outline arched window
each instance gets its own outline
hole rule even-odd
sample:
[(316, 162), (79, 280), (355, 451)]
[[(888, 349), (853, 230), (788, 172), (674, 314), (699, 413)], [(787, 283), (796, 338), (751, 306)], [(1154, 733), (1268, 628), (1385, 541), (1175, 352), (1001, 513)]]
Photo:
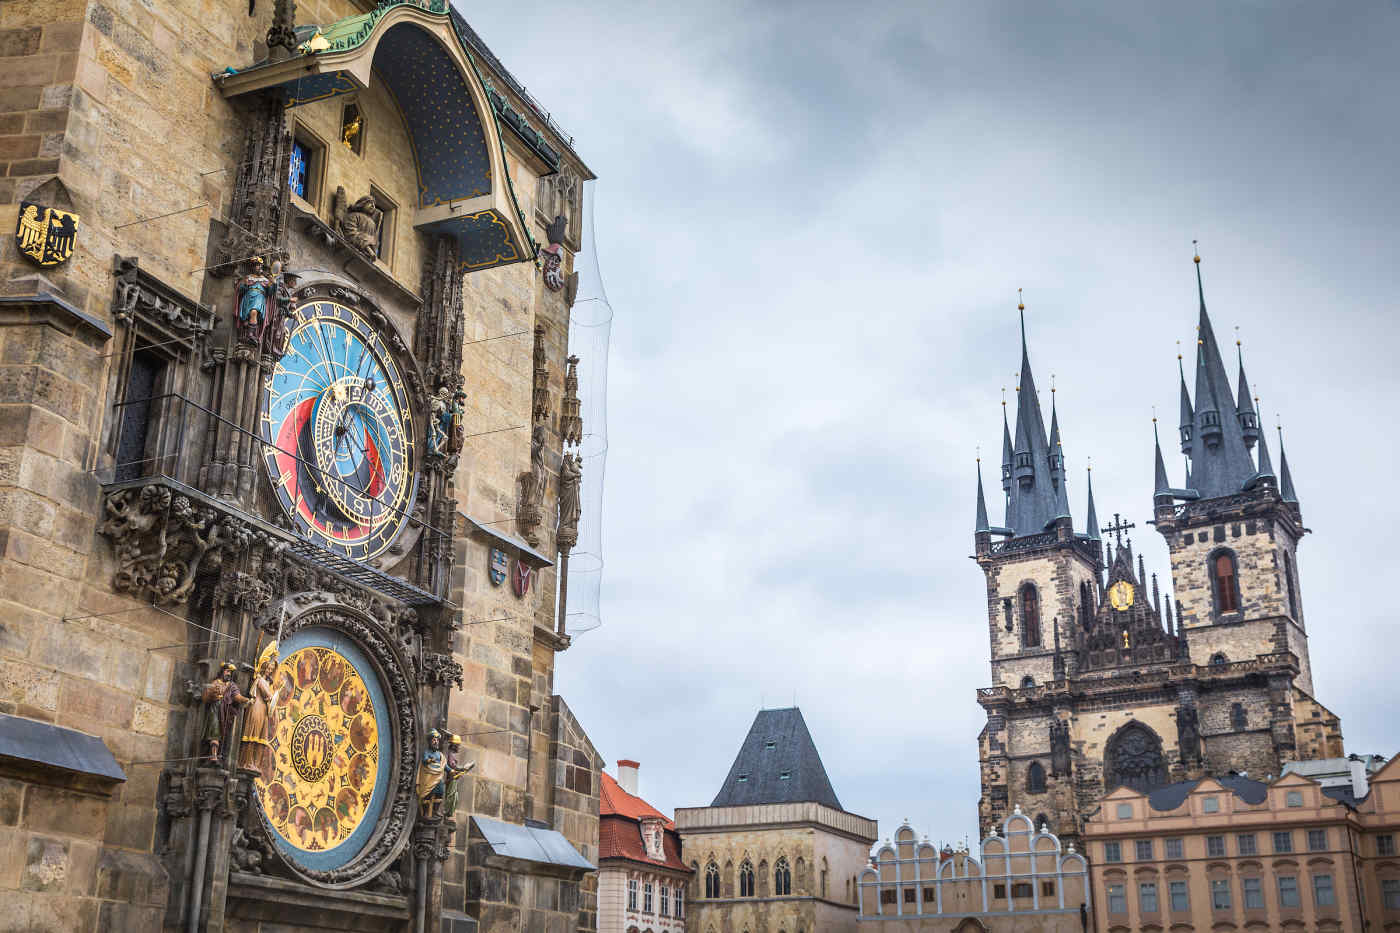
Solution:
[(1042, 812), (1037, 814), (1035, 828), (1037, 832), (1042, 832), (1051, 831), (1051, 829), (1047, 816), (1044, 812)]
[(1039, 761), (1033, 761), (1027, 770), (1026, 789), (1028, 793), (1037, 794), (1044, 793), (1046, 789), (1046, 777), (1044, 768)]
[(1020, 594), (1023, 647), (1037, 647), (1041, 646), (1040, 611), (1038, 593), (1035, 586), (1028, 582), (1021, 587)]
[(1167, 783), (1167, 771), (1160, 740), (1152, 730), (1137, 722), (1131, 722), (1119, 730), (1107, 744), (1104, 763), (1106, 791), (1122, 786), (1145, 793)]
[(774, 873), (774, 886), (773, 893), (778, 896), (791, 894), (791, 874), (788, 861), (785, 857), (780, 857), (775, 864)]
[(718, 898), (722, 896), (721, 892), (720, 873), (718, 867), (712, 860), (705, 869), (705, 898)]
[(1210, 659), (1210, 666), (1215, 667), (1223, 666), (1227, 664), (1228, 660), (1225, 654), (1217, 651)]
[(1237, 731), (1245, 731), (1248, 727), (1247, 714), (1242, 703), (1237, 702), (1232, 705), (1231, 712), (1231, 718), (1232, 728)]
[(1237, 612), (1240, 608), (1240, 597), (1235, 554), (1231, 551), (1223, 550), (1210, 555), (1208, 567), (1212, 583), (1216, 612), (1221, 614)]
[(1033, 676), (1027, 675), (1022, 678), (1021, 685), (1022, 688), (1032, 688), (1036, 685)]
[(739, 897), (751, 897), (755, 896), (755, 880), (754, 871), (751, 862), (746, 858), (741, 864), (739, 868)]
[(1093, 604), (1093, 596), (1088, 581), (1080, 583), (1080, 619), (1082, 628), (1088, 630), (1092, 625), (1094, 609)]

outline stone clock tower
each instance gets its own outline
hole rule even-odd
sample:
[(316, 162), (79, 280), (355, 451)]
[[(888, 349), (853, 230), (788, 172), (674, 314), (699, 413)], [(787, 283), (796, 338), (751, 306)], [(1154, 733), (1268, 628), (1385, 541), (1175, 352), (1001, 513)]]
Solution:
[(15, 81), (6, 133), (34, 130), (5, 150), (0, 220), (20, 225), (31, 250), (0, 257), (0, 815), (0, 845), (19, 859), (0, 879), (7, 924), (26, 929), (89, 931), (444, 930), (595, 929), (600, 758), (554, 686), (555, 661), (569, 648), (558, 568), (579, 536), (580, 368), (594, 362), (568, 344), (586, 167), (571, 144), (446, 0), (334, 0), (300, 5), (316, 22), (294, 22), (295, 4), (155, 0), (136, 6), (12, 1), (0, 21)]
[(1069, 509), (1058, 414), (1054, 402), (1047, 436), (1022, 327), (1022, 357), (1014, 435), (1004, 417), (1001, 479), (1007, 516), (1003, 526), (991, 526), (979, 467), (974, 558), (986, 576), (992, 685), (977, 691), (988, 721), (979, 738), (982, 788), (979, 815), (983, 830), (1000, 823), (1016, 806), (1063, 837), (1076, 838), (1104, 793), (1120, 785), (1145, 790), (1177, 780), (1238, 771), (1261, 775), (1281, 773), (1284, 761), (1342, 755), (1340, 722), (1314, 698), (1297, 574), (1296, 547), (1305, 530), (1285, 455), (1275, 470), (1240, 363), (1238, 392), (1232, 392), (1202, 295), (1194, 402), (1181, 378), (1181, 446), (1191, 465), (1182, 488), (1170, 485), (1160, 447), (1156, 450), (1153, 522), (1168, 544), (1176, 606), (1127, 537), (1135, 526), (1119, 518), (1100, 530), (1090, 480), (1086, 480), (1086, 526), (1076, 533)]

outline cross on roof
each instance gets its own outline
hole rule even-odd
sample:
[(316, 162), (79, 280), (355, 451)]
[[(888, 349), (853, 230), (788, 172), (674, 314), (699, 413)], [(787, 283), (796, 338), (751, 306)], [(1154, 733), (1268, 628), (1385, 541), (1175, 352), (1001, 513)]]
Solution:
[(1135, 524), (1130, 522), (1123, 522), (1119, 513), (1114, 513), (1114, 521), (1101, 529), (1101, 533), (1112, 533), (1115, 538), (1115, 546), (1122, 547), (1122, 534), (1127, 531), (1135, 527)]

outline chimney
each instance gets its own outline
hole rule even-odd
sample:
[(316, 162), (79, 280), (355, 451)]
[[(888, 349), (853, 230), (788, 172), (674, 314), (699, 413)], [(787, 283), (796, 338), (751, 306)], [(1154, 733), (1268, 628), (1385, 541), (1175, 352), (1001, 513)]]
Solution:
[(620, 787), (626, 792), (634, 796), (638, 796), (638, 776), (639, 762), (626, 759), (621, 759), (617, 761), (618, 776), (617, 780)]

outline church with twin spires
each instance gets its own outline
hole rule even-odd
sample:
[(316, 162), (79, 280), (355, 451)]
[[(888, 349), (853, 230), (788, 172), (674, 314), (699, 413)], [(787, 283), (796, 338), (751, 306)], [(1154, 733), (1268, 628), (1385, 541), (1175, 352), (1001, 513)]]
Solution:
[(1001, 475), (1005, 519), (992, 526), (979, 467), (974, 557), (984, 573), (992, 684), (977, 691), (988, 722), (979, 735), (981, 791), (978, 822), (983, 836), (1018, 808), (1063, 838), (1077, 841), (1103, 795), (1120, 785), (1144, 791), (1176, 781), (1240, 771), (1260, 778), (1281, 773), (1285, 761), (1342, 756), (1340, 720), (1315, 699), (1295, 549), (1306, 530), (1281, 439), (1276, 469), (1239, 357), (1237, 387), (1233, 390), (1206, 305), (1196, 256), (1200, 305), (1193, 392), (1181, 370), (1179, 444), (1189, 466), (1180, 487), (1171, 483), (1157, 436), (1151, 522), (1167, 543), (1171, 570), (1168, 595), (1122, 533), (1130, 526), (1118, 519), (1101, 529), (1089, 477), (1085, 524), (1076, 530), (1067, 495), (1064, 455), (1053, 397), (1048, 435), (1034, 379), (1022, 320), (1021, 360), (1014, 431), (1004, 415)]

